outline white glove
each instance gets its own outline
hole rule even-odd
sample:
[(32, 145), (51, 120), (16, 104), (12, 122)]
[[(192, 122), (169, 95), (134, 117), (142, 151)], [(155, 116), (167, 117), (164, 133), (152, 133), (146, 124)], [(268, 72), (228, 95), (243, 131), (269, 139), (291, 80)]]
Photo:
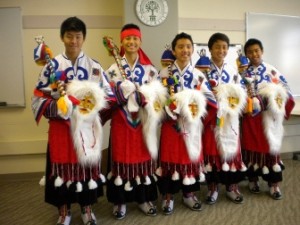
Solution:
[(253, 109), (253, 114), (255, 115), (261, 111), (261, 107), (259, 99), (257, 97), (253, 97), (252, 99)]
[(139, 108), (139, 106), (137, 102), (136, 101), (135, 97), (135, 93), (131, 93), (133, 94), (129, 95), (127, 103), (127, 107), (128, 111), (132, 113), (134, 112), (138, 112)]
[(120, 87), (122, 91), (123, 95), (127, 100), (129, 96), (129, 95), (133, 93), (135, 90), (136, 92), (136, 88), (135, 84), (128, 80), (123, 81), (120, 85)]
[(174, 120), (178, 119), (177, 118), (176, 114), (168, 107), (170, 106), (165, 105), (165, 110), (168, 115)]

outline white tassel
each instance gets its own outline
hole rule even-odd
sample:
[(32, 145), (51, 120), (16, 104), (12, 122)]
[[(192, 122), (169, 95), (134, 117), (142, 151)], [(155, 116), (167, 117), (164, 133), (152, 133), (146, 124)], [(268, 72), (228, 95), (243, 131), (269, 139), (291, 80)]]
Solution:
[(201, 172), (199, 177), (199, 181), (200, 183), (205, 182), (206, 178), (205, 180), (205, 176), (203, 172)]
[(259, 166), (256, 162), (254, 166), (254, 171), (258, 170), (259, 168)]
[(107, 176), (107, 178), (109, 181), (112, 177), (112, 172), (110, 171)]
[(105, 183), (106, 181), (106, 179), (104, 175), (100, 173), (99, 176), (100, 180), (101, 178), (102, 183)]
[(244, 163), (242, 163), (240, 171), (244, 172), (247, 171), (247, 168)]
[(83, 188), (81, 182), (77, 182), (76, 187), (76, 192), (82, 192)]
[(98, 186), (96, 182), (92, 179), (90, 179), (88, 183), (88, 186), (90, 190), (96, 189)]
[(59, 176), (57, 176), (56, 180), (55, 178), (54, 186), (56, 187), (60, 187), (63, 183), (63, 179)]
[(208, 163), (205, 167), (206, 171), (208, 172), (212, 172), (212, 167), (210, 163)]
[(276, 172), (280, 172), (281, 170), (281, 168), (279, 164), (277, 162), (274, 166), (273, 164), (273, 171)]
[(188, 176), (186, 174), (183, 180), (183, 184), (186, 185), (190, 185), (190, 180)]
[(250, 161), (248, 164), (248, 168), (251, 167), (252, 163)]
[(126, 192), (127, 191), (132, 191), (133, 187), (131, 186), (130, 181), (127, 181), (124, 188)]
[(222, 166), (222, 170), (227, 172), (228, 170), (229, 172), (229, 166), (227, 162), (224, 162)]
[(162, 168), (160, 167), (158, 167), (155, 172), (157, 176), (162, 176)]
[(263, 166), (262, 171), (263, 174), (269, 174), (269, 170), (267, 166)]
[(190, 183), (191, 185), (196, 183), (196, 180), (194, 176), (191, 176), (190, 179)]
[(179, 180), (179, 176), (180, 178), (178, 171), (177, 173), (176, 169), (172, 175), (172, 180), (174, 181)]
[(150, 185), (151, 183), (151, 181), (148, 175), (146, 177), (145, 175), (145, 180), (144, 184), (146, 185)]
[(40, 179), (39, 184), (41, 186), (45, 186), (46, 183), (45, 176), (44, 176)]
[(232, 172), (236, 172), (237, 170), (235, 165), (234, 162), (231, 166), (230, 171)]
[(135, 178), (137, 185), (140, 185), (141, 183), (140, 176), (137, 175)]
[(66, 184), (67, 188), (69, 188), (72, 183), (71, 179), (70, 181), (69, 179)]
[(116, 186), (121, 186), (123, 183), (122, 179), (121, 179), (120, 175), (119, 175), (115, 178), (114, 183)]
[(152, 174), (152, 175), (154, 179), (156, 183), (158, 180), (157, 176), (154, 174)]

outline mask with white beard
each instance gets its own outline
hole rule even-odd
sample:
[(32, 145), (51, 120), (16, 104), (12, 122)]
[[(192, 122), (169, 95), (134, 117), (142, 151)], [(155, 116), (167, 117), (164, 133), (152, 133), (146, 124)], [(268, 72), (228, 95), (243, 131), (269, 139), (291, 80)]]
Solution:
[(98, 165), (101, 159), (101, 154), (103, 139), (103, 130), (100, 119), (99, 112), (102, 109), (106, 106), (105, 92), (99, 87), (98, 83), (89, 81), (79, 81), (75, 80), (68, 84), (66, 92), (67, 94), (72, 96), (79, 100), (79, 104), (74, 107), (73, 112), (70, 119), (71, 125), (71, 129), (73, 141), (79, 163), (83, 165)]

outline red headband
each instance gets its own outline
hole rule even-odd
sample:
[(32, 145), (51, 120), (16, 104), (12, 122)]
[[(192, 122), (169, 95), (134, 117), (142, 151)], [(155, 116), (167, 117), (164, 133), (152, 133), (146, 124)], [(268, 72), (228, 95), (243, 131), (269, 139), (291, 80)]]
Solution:
[(130, 36), (136, 36), (140, 38), (141, 40), (141, 34), (140, 30), (132, 28), (131, 29), (127, 29), (121, 32), (120, 38), (121, 40), (122, 41), (125, 37)]

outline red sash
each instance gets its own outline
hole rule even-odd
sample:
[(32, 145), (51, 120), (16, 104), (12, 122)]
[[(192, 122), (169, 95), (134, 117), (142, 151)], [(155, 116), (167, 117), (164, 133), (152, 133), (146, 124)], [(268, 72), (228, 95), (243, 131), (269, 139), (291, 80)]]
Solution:
[(77, 163), (77, 157), (76, 152), (73, 145), (73, 142), (70, 131), (70, 123), (69, 121), (59, 120), (50, 120), (49, 123), (49, 131), (48, 135), (50, 154), (51, 163), (57, 163), (61, 164), (70, 163), (72, 164)]

